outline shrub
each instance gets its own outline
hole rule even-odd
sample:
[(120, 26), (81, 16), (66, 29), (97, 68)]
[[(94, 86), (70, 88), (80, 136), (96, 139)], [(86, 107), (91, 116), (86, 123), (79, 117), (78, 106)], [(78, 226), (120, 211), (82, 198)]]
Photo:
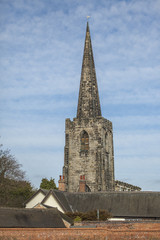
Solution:
[(77, 216), (74, 220), (74, 222), (81, 222), (82, 221), (81, 217)]
[[(74, 220), (79, 217), (81, 220), (82, 221), (96, 221), (97, 219), (97, 210), (92, 210), (94, 211), (82, 212), (77, 212), (71, 213), (73, 212), (68, 212), (65, 214)], [(102, 221), (106, 221), (109, 217), (110, 219), (111, 215), (108, 211), (104, 210), (99, 210), (99, 220)]]

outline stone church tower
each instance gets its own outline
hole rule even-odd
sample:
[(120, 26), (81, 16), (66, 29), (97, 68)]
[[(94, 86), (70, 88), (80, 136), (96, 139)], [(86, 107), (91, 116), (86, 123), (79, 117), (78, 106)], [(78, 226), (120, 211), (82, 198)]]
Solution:
[(109, 191), (114, 190), (114, 161), (113, 140), (112, 123), (108, 120), (102, 117), (97, 83), (92, 47), (89, 28), (89, 24), (87, 23), (85, 43), (82, 67), (77, 114), (76, 118), (74, 118), (72, 122), (70, 119), (66, 119), (65, 128), (65, 140), (64, 159), (63, 176), (60, 176), (59, 182), (61, 187), (59, 189), (71, 192), (86, 191), (96, 192), (97, 191)]

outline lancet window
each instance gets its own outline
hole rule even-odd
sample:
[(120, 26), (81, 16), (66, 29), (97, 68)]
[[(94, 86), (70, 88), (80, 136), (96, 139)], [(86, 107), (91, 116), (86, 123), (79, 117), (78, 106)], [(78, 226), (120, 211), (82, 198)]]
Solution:
[(87, 132), (85, 131), (83, 131), (81, 137), (81, 150), (84, 151), (88, 151), (89, 149), (89, 136)]

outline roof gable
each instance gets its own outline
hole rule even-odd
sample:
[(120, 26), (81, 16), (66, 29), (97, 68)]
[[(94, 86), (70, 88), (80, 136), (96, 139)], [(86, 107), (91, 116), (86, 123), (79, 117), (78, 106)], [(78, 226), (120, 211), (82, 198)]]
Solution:
[(36, 192), (34, 192), (36, 193), (32, 195), (31, 198), (28, 199), (25, 203), (25, 207), (28, 208), (32, 208), (37, 205), (37, 204), (42, 202), (42, 201), (45, 197), (46, 196), (46, 192), (44, 190), (40, 189)]
[(52, 192), (54, 196), (55, 196), (57, 200), (61, 205), (65, 212), (70, 211), (71, 212), (72, 211), (66, 197), (65, 196), (64, 192), (62, 191), (57, 190), (53, 190)]
[(54, 207), (58, 209), (59, 211), (64, 212), (65, 212), (63, 208), (62, 209), (62, 204), (58, 202), (54, 195), (53, 195), (51, 191), (48, 195), (47, 193), (47, 195), (42, 202), (42, 204), (52, 207)]
[(62, 212), (71, 211), (71, 210), (67, 201), (63, 193), (63, 192), (56, 190), (50, 190), (41, 203), (46, 205), (49, 206), (56, 207)]

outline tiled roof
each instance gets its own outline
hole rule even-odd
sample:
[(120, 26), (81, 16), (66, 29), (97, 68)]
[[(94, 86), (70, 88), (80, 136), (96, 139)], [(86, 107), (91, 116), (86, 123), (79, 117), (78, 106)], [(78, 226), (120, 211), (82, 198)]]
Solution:
[(75, 212), (76, 211), (84, 212), (97, 209), (104, 209), (109, 211), (113, 216), (118, 217), (152, 217), (150, 218), (156, 217), (160, 218), (160, 192), (118, 192), (84, 193), (74, 193), (64, 192), (64, 194), (69, 204), (71, 209)]
[[(160, 192), (145, 192), (141, 191), (131, 192), (101, 192), (75, 193), (65, 192), (57, 190), (50, 190), (50, 194), (52, 194), (55, 198), (64, 211), (65, 212), (73, 212), (77, 211), (84, 212), (97, 209), (101, 209), (108, 210), (113, 216), (118, 217), (149, 217), (153, 218), (155, 217), (160, 218)], [(45, 201), (42, 201), (42, 205), (43, 203)]]
[(56, 196), (56, 198), (60, 203), (65, 212), (71, 212), (72, 211), (68, 202), (67, 199), (62, 191), (54, 190), (52, 191), (54, 196)]
[(6, 208), (0, 208), (0, 227), (3, 228), (64, 228), (65, 226), (63, 222), (61, 214), (56, 208), (46, 209), (36, 209), (34, 208), (30, 209), (26, 209)]

